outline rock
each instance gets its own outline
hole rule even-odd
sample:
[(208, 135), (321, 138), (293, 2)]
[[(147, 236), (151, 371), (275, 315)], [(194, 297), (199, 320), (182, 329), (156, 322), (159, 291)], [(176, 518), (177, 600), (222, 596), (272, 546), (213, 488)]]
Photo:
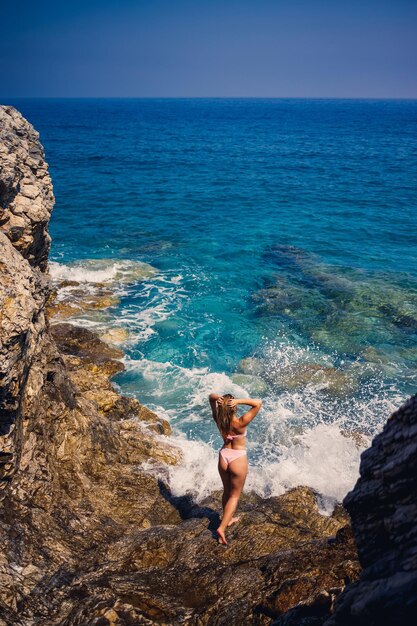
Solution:
[[(75, 572), (92, 559), (103, 559), (111, 544), (121, 536), (138, 528), (151, 528), (156, 524), (178, 524), (181, 520), (178, 510), (165, 498), (157, 478), (142, 469), (142, 463), (151, 461), (163, 465), (179, 462), (180, 450), (159, 434), (170, 432), (169, 425), (134, 399), (124, 398), (114, 391), (108, 377), (124, 367), (119, 360), (123, 353), (101, 341), (93, 332), (67, 324), (49, 326), (45, 310), (53, 289), (46, 269), (49, 240), (46, 233), (51, 197), (41, 185), (49, 183), (49, 176), (33, 155), (43, 155), (35, 130), (16, 112), (8, 107), (0, 110), (8, 134), (3, 149), (1, 188), (3, 195), (2, 231), (0, 237), (0, 497), (3, 507), (0, 525), (1, 554), (0, 559), (0, 618), (8, 624), (33, 623), (38, 606), (43, 606), (44, 624), (49, 623), (49, 591), (70, 584)], [(27, 202), (20, 202), (20, 189), (28, 162), (39, 179), (39, 195), (31, 188), (25, 190)], [(22, 237), (16, 240), (16, 232), (8, 230), (11, 209), (19, 210), (25, 225)], [(27, 142), (31, 142), (31, 156), (27, 157)], [(27, 216), (32, 220), (32, 230), (28, 229)]]
[(404, 340), (413, 336), (417, 327), (417, 295), (403, 278), (325, 264), (306, 252), (286, 246), (273, 246), (265, 251), (266, 262), (276, 267), (279, 273), (272, 283), (268, 282), (265, 287), (254, 293), (252, 298), (258, 315), (270, 318), (272, 323), (285, 321), (295, 332), (307, 336), (316, 344), (329, 350), (351, 355), (362, 353), (369, 345), (397, 345), (400, 333)]
[[(259, 290), (252, 295), (252, 299), (256, 304), (259, 311), (268, 314), (278, 314), (293, 318), (297, 318), (300, 311), (305, 312), (306, 304), (308, 307), (308, 298), (311, 298), (313, 294), (307, 292), (305, 288), (301, 286), (293, 284), (282, 277), (278, 277), (275, 284)], [(314, 293), (314, 304), (317, 308), (318, 298), (318, 294)]]
[(47, 268), (50, 237), (47, 230), (50, 216), (54, 203), (54, 197), (47, 164), (44, 159), (44, 152), (39, 140), (39, 135), (17, 110), (9, 106), (0, 106), (0, 144), (2, 148), (0, 155), (0, 230), (4, 232), (13, 245), (30, 264), (45, 272)]
[(262, 375), (264, 368), (264, 364), (261, 359), (258, 359), (254, 357), (249, 357), (242, 359), (239, 363), (239, 370), (244, 374), (257, 376)]
[(305, 269), (317, 263), (315, 255), (303, 249), (291, 245), (283, 244), (274, 244), (267, 247), (264, 253), (265, 261), (272, 262), (280, 268), (285, 268), (296, 269), (300, 268)]
[(0, 480), (7, 482), (15, 470), (21, 450), (22, 424), (25, 398), (21, 390), (26, 387), (28, 400), (38, 392), (37, 375), (34, 370), (30, 378), (30, 364), (38, 358), (43, 347), (45, 330), (45, 317), (43, 308), (48, 295), (48, 284), (46, 278), (39, 270), (35, 271), (14, 247), (4, 234), (0, 231), (0, 404), (0, 441), (2, 450), (7, 449), (11, 464), (0, 473)]
[(71, 317), (81, 316), (85, 311), (92, 311), (104, 309), (117, 306), (121, 300), (110, 292), (104, 293), (90, 294), (83, 292), (83, 293), (74, 294), (74, 298), (70, 301), (66, 300), (55, 300), (49, 303), (47, 309), (47, 313), (49, 318), (65, 319)]
[(247, 389), (252, 396), (263, 396), (267, 391), (268, 387), (265, 381), (261, 378), (257, 376), (246, 375), (246, 374), (235, 373), (232, 377), (232, 382), (237, 385), (246, 389)]
[(111, 344), (118, 344), (122, 343), (128, 339), (129, 335), (127, 329), (123, 328), (111, 328), (104, 333), (100, 335), (101, 340)]
[(266, 624), (299, 601), (309, 601), (312, 590), (318, 585), (323, 595), (343, 586), (343, 581), (357, 579), (358, 568), (355, 558), (355, 546), (346, 524), (346, 516), (324, 517), (318, 514), (314, 492), (305, 488), (297, 488), (282, 496), (264, 501), (249, 495), (242, 499), (242, 521), (230, 530), (230, 545), (225, 549), (218, 545), (212, 535), (220, 505), (220, 494), (212, 496), (198, 506), (184, 499), (173, 499), (167, 491), (166, 497), (175, 503), (183, 518), (180, 533), (178, 526), (168, 525), (132, 531), (109, 546), (105, 559), (68, 574), (69, 583), (51, 593), (48, 611), (49, 624), (87, 624), (113, 610), (123, 624), (138, 623), (189, 624)]
[(264, 372), (269, 380), (277, 387), (292, 390), (299, 389), (311, 384), (317, 387), (322, 391), (329, 393), (336, 396), (343, 396), (354, 391), (357, 385), (351, 374), (332, 367), (327, 367), (320, 364), (312, 363), (306, 363), (289, 367), (277, 371), (273, 370)]
[(417, 396), (414, 396), (392, 415), (382, 432), (373, 441), (371, 447), (362, 454), (359, 479), (353, 490), (346, 496), (344, 503), (352, 518), (352, 527), (358, 547), (359, 556), (363, 571), (359, 581), (347, 587), (336, 603), (334, 616), (326, 622), (326, 626), (369, 626), (403, 624), (414, 624), (417, 614), (417, 534), (416, 530), (417, 506)]
[(51, 331), (54, 338), (62, 353), (77, 356), (91, 361), (95, 363), (99, 363), (108, 359), (113, 359), (122, 358), (124, 353), (120, 349), (110, 346), (106, 342), (101, 341), (97, 334), (87, 329), (67, 323), (59, 323), (51, 326)]

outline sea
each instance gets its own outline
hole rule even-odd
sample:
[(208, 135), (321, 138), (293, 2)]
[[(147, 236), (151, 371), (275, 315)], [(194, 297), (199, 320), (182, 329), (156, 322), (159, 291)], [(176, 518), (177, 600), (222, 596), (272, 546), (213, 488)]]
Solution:
[(164, 473), (175, 496), (187, 494), (199, 501), (222, 486), (217, 471), (217, 456), (222, 440), (212, 419), (208, 401), (210, 391), (263, 398), (263, 407), (248, 430), (249, 471), (246, 488), (268, 498), (301, 484), (315, 488), (321, 512), (328, 513), (356, 483), (361, 455), (395, 409), (416, 390), (417, 340), (417, 100), (259, 99), (18, 99), (11, 101), (40, 133), (57, 198), (49, 227), (52, 238), (50, 272), (60, 290), (57, 298), (71, 300), (71, 290), (91, 292), (104, 287), (112, 294), (111, 307), (83, 310), (67, 321), (95, 329), (123, 349), (125, 370), (113, 380), (122, 393), (136, 397), (171, 423), (173, 443), (181, 447), (183, 460), (177, 467), (149, 466), (149, 471)]

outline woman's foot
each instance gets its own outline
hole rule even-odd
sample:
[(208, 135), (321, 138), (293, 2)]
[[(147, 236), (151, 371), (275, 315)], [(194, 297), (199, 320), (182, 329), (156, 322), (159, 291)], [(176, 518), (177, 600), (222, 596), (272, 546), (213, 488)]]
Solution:
[(240, 517), (239, 516), (237, 517), (233, 517), (228, 524), (228, 526), (232, 526), (231, 525), (240, 521)]
[(227, 543), (224, 532), (222, 529), (218, 528), (216, 532), (217, 532), (218, 538), (218, 543), (222, 544), (223, 545), (227, 545)]

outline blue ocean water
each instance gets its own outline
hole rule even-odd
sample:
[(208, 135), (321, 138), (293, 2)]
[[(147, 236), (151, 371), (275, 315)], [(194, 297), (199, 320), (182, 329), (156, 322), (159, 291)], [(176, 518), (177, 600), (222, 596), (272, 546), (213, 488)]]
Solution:
[(198, 497), (218, 487), (214, 452), (221, 442), (208, 410), (207, 395), (211, 391), (261, 395), (265, 405), (251, 432), (249, 456), (253, 469), (248, 485), (262, 493), (277, 493), (296, 484), (310, 484), (325, 496), (341, 499), (357, 477), (360, 452), (384, 423), (389, 413), (416, 389), (417, 339), (417, 146), (416, 141), (417, 101), (264, 99), (41, 99), (11, 101), (40, 132), (57, 197), (50, 228), (53, 240), (51, 270), (56, 279), (74, 278), (88, 288), (104, 281), (120, 298), (110, 309), (80, 314), (78, 321), (101, 330), (125, 329), (119, 340), (126, 354), (126, 371), (115, 380), (119, 386), (170, 419), (184, 452), (184, 468), (170, 471), (173, 490), (193, 490)]

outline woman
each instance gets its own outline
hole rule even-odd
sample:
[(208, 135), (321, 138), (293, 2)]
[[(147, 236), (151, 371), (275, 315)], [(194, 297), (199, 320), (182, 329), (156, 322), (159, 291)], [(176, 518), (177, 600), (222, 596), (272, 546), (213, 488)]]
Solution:
[[(245, 482), (248, 466), (246, 451), (246, 426), (254, 419), (261, 407), (262, 401), (258, 399), (235, 399), (233, 395), (229, 394), (222, 396), (211, 392), (209, 399), (214, 419), (225, 443), (219, 452), (219, 461), (218, 468), (223, 484), (224, 490), (222, 499), (223, 515), (220, 525), (217, 530), (219, 544), (227, 545), (225, 531), (228, 526), (238, 521), (240, 517), (233, 517)], [(239, 418), (236, 407), (240, 404), (253, 407)]]

